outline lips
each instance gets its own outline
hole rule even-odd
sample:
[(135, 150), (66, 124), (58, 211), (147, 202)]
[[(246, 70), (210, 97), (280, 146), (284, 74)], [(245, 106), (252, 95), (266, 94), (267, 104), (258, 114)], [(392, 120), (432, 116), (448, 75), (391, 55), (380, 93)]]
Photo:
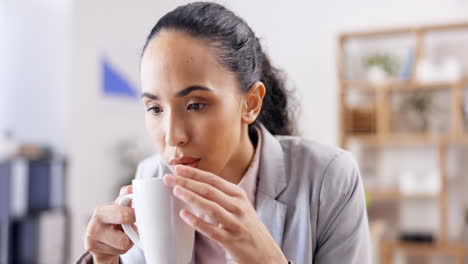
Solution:
[(175, 166), (178, 165), (183, 165), (192, 167), (197, 168), (200, 160), (199, 158), (187, 157), (183, 156), (185, 157), (183, 157), (179, 159), (172, 159), (169, 163), (169, 165)]

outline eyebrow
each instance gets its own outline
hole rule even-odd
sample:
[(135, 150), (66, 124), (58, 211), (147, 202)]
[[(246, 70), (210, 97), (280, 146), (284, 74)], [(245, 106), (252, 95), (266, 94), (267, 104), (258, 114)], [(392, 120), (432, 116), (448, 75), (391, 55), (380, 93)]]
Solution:
[[(180, 91), (175, 94), (175, 97), (183, 97), (189, 94), (194, 91), (198, 90), (211, 92), (213, 91), (209, 88), (204, 86), (198, 85), (192, 85)], [(159, 100), (159, 97), (155, 95), (145, 92), (143, 92), (140, 96), (140, 98), (146, 97), (151, 99), (154, 100)]]

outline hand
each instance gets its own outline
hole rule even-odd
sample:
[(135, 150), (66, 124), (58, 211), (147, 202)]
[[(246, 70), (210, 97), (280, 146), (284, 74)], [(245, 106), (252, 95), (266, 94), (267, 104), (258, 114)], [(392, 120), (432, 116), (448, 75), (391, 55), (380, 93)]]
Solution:
[(174, 195), (190, 206), (218, 223), (214, 224), (207, 223), (187, 210), (181, 210), (180, 215), (185, 222), (207, 237), (216, 241), (229, 252), (232, 257), (239, 263), (287, 263), (286, 258), (266, 228), (257, 216), (255, 210), (249, 201), (245, 192), (238, 186), (223, 179), (217, 175), (187, 166), (179, 165), (175, 169), (176, 175), (168, 174), (164, 176), (164, 182), (173, 189)]
[(133, 245), (131, 241), (123, 231), (121, 224), (133, 224), (135, 220), (134, 210), (127, 206), (123, 206), (116, 203), (118, 199), (132, 192), (132, 186), (125, 186), (121, 188), (119, 196), (114, 203), (106, 204), (95, 208), (92, 218), (88, 224), (85, 239), (85, 248), (93, 255), (93, 263), (98, 264), (103, 263), (110, 264), (119, 263), (119, 256), (127, 252)]

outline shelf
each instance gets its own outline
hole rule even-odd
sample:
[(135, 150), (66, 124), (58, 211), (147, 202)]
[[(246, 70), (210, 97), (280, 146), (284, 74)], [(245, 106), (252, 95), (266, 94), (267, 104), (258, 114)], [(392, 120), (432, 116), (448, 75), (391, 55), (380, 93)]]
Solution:
[(436, 199), (440, 196), (437, 194), (420, 194), (410, 195), (401, 193), (398, 189), (382, 188), (365, 188), (366, 195), (368, 195), (371, 201), (374, 200), (423, 200)]
[[(457, 264), (465, 263), (464, 259), (468, 254), (468, 245), (455, 242), (447, 242), (448, 226), (448, 193), (447, 180), (449, 172), (447, 155), (449, 146), (468, 145), (468, 135), (462, 109), (465, 93), (468, 89), (468, 75), (459, 80), (424, 84), (416, 81), (416, 66), (425, 55), (425, 49), (428, 32), (439, 32), (457, 30), (468, 30), (468, 21), (461, 21), (460, 23), (422, 26), (418, 25), (410, 27), (394, 28), (356, 32), (345, 32), (338, 37), (338, 56), (337, 60), (339, 99), (338, 111), (340, 115), (340, 143), (342, 147), (346, 147), (353, 143), (376, 146), (382, 149), (386, 149), (393, 146), (409, 148), (423, 146), (433, 147), (437, 150), (438, 168), (441, 184), (439, 193), (432, 194), (408, 195), (402, 193), (396, 188), (366, 188), (366, 193), (371, 200), (392, 200), (401, 201), (410, 199), (435, 199), (430, 201), (438, 204), (438, 229), (437, 236), (440, 240), (435, 243), (416, 243), (397, 241), (380, 242), (380, 264), (392, 264), (397, 251), (410, 255), (441, 255), (452, 256)], [(405, 80), (394, 78), (380, 84), (371, 83), (364, 78), (360, 80), (344, 80), (343, 76), (346, 71), (346, 51), (345, 46), (349, 39), (358, 39), (368, 41), (378, 38), (397, 37), (410, 37), (414, 43), (413, 58), (409, 80)], [(450, 101), (446, 102), (450, 109), (449, 113), (445, 115), (446, 120), (450, 121), (450, 126), (444, 127), (443, 131), (432, 133), (427, 131), (417, 132), (405, 132), (395, 133), (392, 129), (392, 103), (395, 95), (403, 95), (416, 92), (441, 92), (450, 97)], [(357, 131), (362, 127), (354, 125), (356, 121), (363, 121), (353, 116), (353, 110), (348, 103), (354, 95), (365, 95), (374, 109), (374, 118), (363, 118), (375, 125), (375, 129), (362, 133), (349, 131), (353, 128)]]
[[(451, 138), (451, 137), (445, 134), (414, 133), (393, 133), (386, 136), (385, 135), (371, 134), (366, 134), (347, 134), (348, 141), (356, 141), (363, 144), (372, 145), (392, 145), (415, 144), (436, 144), (443, 140), (447, 140)], [(466, 140), (468, 144), (468, 136)]]
[(460, 86), (468, 85), (468, 77), (464, 77), (461, 81), (455, 82), (440, 82), (428, 84), (423, 84), (409, 81), (397, 80), (391, 80), (381, 84), (374, 84), (367, 81), (359, 80), (354, 80), (344, 81), (345, 91), (352, 91), (375, 92), (382, 89), (393, 92), (412, 91), (425, 91), (451, 89), (456, 86)]
[(405, 242), (399, 241), (380, 241), (380, 254), (381, 264), (389, 264), (393, 263), (393, 258), (395, 251), (404, 251), (407, 255), (418, 256), (428, 256), (439, 255), (450, 256), (455, 257), (455, 263), (459, 264), (463, 264), (468, 251), (468, 245), (458, 242), (448, 242), (426, 243)]
[(400, 133), (398, 134), (393, 134), (385, 137), (380, 135), (380, 137), (376, 134), (349, 134), (347, 137), (348, 141), (355, 141), (362, 144), (371, 146), (374, 145), (432, 145), (440, 143), (442, 140), (450, 144), (468, 145), (468, 135), (456, 136), (446, 134), (442, 135), (422, 133)]
[(414, 254), (423, 255), (427, 255), (438, 254), (442, 253), (454, 255), (466, 255), (465, 251), (468, 252), (468, 245), (464, 244), (460, 242), (448, 242), (426, 243), (405, 242), (399, 241), (381, 241), (381, 247), (385, 250), (402, 250)]
[(433, 32), (449, 30), (465, 30), (468, 26), (468, 22), (461, 22), (463, 23), (458, 23), (442, 25), (425, 25), (413, 27), (408, 27), (392, 28), (371, 30), (367, 31), (363, 31), (347, 32), (340, 35), (339, 38), (342, 41), (352, 38), (365, 38), (386, 37), (394, 35), (411, 34), (418, 32), (424, 33), (425, 32)]
[(454, 142), (455, 143), (463, 145), (468, 145), (468, 133), (465, 133), (455, 139)]

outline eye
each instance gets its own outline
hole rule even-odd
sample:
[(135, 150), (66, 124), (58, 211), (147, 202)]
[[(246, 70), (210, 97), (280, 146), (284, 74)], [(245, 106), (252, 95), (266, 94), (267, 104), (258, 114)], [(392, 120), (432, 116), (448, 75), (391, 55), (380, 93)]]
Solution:
[(194, 104), (189, 104), (187, 108), (188, 110), (199, 111), (207, 105), (203, 103), (192, 103)]
[(162, 109), (159, 107), (151, 107), (147, 109), (147, 111), (154, 115), (156, 115), (160, 113), (161, 111), (162, 113)]

